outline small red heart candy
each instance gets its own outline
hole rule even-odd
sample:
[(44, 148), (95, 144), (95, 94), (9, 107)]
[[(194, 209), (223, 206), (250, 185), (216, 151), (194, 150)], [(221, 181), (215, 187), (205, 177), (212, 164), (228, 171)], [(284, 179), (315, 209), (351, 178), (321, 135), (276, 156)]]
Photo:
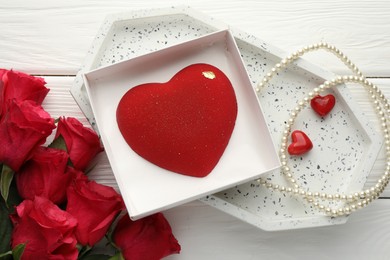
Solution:
[(325, 116), (326, 115), (332, 110), (335, 105), (336, 100), (334, 96), (331, 94), (329, 94), (325, 96), (316, 95), (311, 101), (311, 106), (315, 112), (321, 116)]
[(313, 146), (312, 142), (309, 138), (304, 132), (299, 130), (294, 130), (291, 135), (292, 141), (288, 148), (288, 151), (290, 155), (300, 155), (305, 153), (311, 150)]
[(212, 65), (204, 64), (193, 64), (183, 69), (176, 74), (167, 83), (146, 83), (132, 88), (122, 97), (117, 108), (116, 116), (119, 129), (129, 146), (139, 155), (150, 162), (165, 169), (188, 176), (201, 177), (207, 176), (216, 166), (227, 146), (234, 128), (237, 115), (237, 103), (235, 93), (230, 81), (222, 71)]

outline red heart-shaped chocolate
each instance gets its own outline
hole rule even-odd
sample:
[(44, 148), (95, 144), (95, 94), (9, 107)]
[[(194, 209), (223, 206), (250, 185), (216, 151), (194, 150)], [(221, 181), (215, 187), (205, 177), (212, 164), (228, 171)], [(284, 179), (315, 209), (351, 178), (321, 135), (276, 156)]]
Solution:
[(147, 83), (131, 88), (122, 98), (119, 103), (116, 116), (119, 129), (129, 146), (139, 155), (150, 162), (163, 168), (174, 172), (190, 176), (203, 177), (209, 174), (219, 161), (227, 146), (234, 128), (237, 115), (237, 103), (235, 93), (230, 81), (222, 71), (212, 65), (204, 64), (193, 64), (183, 69), (176, 74), (167, 83)]
[(305, 153), (311, 150), (313, 146), (312, 142), (309, 138), (304, 132), (299, 130), (296, 130), (291, 133), (292, 143), (289, 145), (288, 150), (289, 154), (294, 155), (300, 155)]
[(335, 105), (335, 97), (331, 94), (327, 94), (329, 95), (323, 96), (318, 95), (313, 98), (310, 103), (313, 110), (321, 116), (325, 116), (326, 115), (332, 110)]

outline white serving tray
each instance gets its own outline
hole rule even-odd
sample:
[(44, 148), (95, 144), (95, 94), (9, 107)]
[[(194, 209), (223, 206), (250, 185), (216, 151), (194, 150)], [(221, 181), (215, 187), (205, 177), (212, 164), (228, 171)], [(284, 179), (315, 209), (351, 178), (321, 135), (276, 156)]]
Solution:
[[(331, 91), (336, 96), (337, 102), (335, 107), (325, 120), (315, 116), (310, 109), (303, 111), (296, 122), (296, 127), (304, 131), (313, 139), (314, 147), (310, 154), (300, 157), (293, 157), (291, 163), (296, 177), (304, 188), (309, 187), (316, 191), (346, 193), (362, 189), (381, 146), (381, 139), (372, 129), (344, 85)], [(86, 71), (151, 52), (216, 31), (229, 28), (226, 24), (199, 13), (186, 6), (166, 9), (138, 11), (112, 15), (107, 17), (97, 35), (81, 69), (77, 76), (72, 88), (72, 94), (93, 126), (96, 126), (81, 75)], [(204, 197), (202, 201), (234, 216), (265, 230), (278, 230), (329, 225), (345, 223), (349, 217), (330, 218), (319, 213), (300, 199), (263, 188), (253, 181)], [(331, 73), (300, 59), (296, 64), (278, 74), (258, 96), (269, 129), (275, 144), (275, 149), (279, 148), (281, 133), (284, 128), (284, 121), (288, 119), (291, 110), (296, 102), (302, 99), (312, 88), (316, 87), (326, 79), (331, 79), (335, 76)], [(284, 52), (255, 37), (234, 28), (230, 28), (234, 36), (253, 86), (262, 78), (265, 73), (285, 56)], [(265, 176), (271, 181), (284, 184), (284, 180), (277, 170)]]
[[(280, 163), (257, 98), (249, 80), (233, 37), (227, 29), (192, 40), (111, 65), (102, 67), (84, 74), (84, 80), (89, 99), (104, 146), (130, 217), (135, 220), (202, 197), (247, 181), (257, 179), (260, 175), (280, 167)], [(121, 134), (116, 121), (116, 112), (119, 102), (124, 94), (131, 88), (144, 83), (155, 82), (163, 83), (169, 81), (172, 76), (185, 67), (197, 63), (205, 63), (213, 65), (223, 71), (231, 82), (234, 89), (237, 101), (238, 113), (234, 129), (228, 145), (219, 162), (208, 176), (199, 178), (177, 174), (161, 168), (147, 161), (134, 152), (128, 145)]]

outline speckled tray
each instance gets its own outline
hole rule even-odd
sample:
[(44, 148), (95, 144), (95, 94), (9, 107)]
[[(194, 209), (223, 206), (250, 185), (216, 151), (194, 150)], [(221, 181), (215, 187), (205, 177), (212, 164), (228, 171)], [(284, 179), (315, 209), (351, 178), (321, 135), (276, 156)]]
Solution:
[[(233, 33), (252, 83), (254, 87), (265, 73), (285, 56), (284, 52), (251, 35), (247, 34), (186, 7), (178, 7), (166, 9), (139, 11), (108, 16), (100, 29), (74, 82), (71, 92), (93, 127), (96, 127), (81, 75), (87, 71), (122, 60), (131, 58), (157, 50), (216, 31), (229, 28)], [(350, 95), (346, 87), (342, 86), (329, 92), (335, 94), (337, 101), (336, 106), (325, 119), (318, 117), (309, 109), (304, 110), (296, 121), (295, 128), (303, 130), (310, 136), (314, 144), (313, 150), (304, 156), (292, 158), (291, 164), (294, 174), (303, 187), (315, 191), (334, 193), (347, 193), (362, 189), (381, 146), (381, 139), (371, 128)], [(201, 199), (204, 202), (234, 216), (265, 230), (278, 230), (339, 224), (347, 222), (347, 217), (333, 218), (322, 215), (298, 198), (263, 188), (253, 181), (235, 187)], [(275, 145), (279, 147), (281, 134), (290, 111), (305, 94), (325, 80), (333, 78), (333, 74), (300, 59), (296, 64), (281, 72), (274, 78), (269, 86), (262, 91), (258, 97)], [(265, 176), (274, 183), (286, 184), (279, 171), (275, 171)]]

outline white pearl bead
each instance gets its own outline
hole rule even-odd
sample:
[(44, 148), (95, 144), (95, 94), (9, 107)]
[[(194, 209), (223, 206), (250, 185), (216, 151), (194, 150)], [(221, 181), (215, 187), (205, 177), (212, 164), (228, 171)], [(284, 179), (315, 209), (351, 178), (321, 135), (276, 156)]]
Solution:
[[(293, 193), (304, 198), (310, 203), (331, 216), (338, 216), (347, 215), (359, 208), (364, 207), (378, 197), (390, 180), (390, 137), (389, 133), (390, 125), (388, 118), (390, 114), (390, 106), (389, 102), (377, 86), (367, 80), (352, 61), (338, 49), (334, 46), (329, 44), (320, 42), (321, 43), (307, 46), (293, 53), (275, 65), (263, 78), (258, 84), (255, 89), (258, 93), (280, 69), (285, 67), (294, 60), (305, 53), (320, 48), (327, 49), (341, 59), (348, 68), (350, 68), (354, 75), (339, 76), (329, 81), (327, 81), (315, 88), (304, 97), (290, 113), (290, 117), (287, 121), (282, 137), (280, 155), (282, 167), (282, 171), (290, 183), (293, 188), (276, 185), (261, 179), (256, 180), (268, 188), (284, 192)], [(287, 160), (287, 148), (289, 136), (293, 125), (300, 111), (310, 102), (313, 97), (317, 95), (325, 89), (336, 86), (342, 83), (347, 83), (350, 82), (355, 82), (365, 86), (372, 99), (372, 101), (381, 124), (383, 133), (385, 138), (385, 147), (387, 159), (387, 165), (386, 170), (382, 176), (378, 179), (376, 184), (372, 187), (363, 191), (348, 195), (330, 194), (307, 191), (303, 190), (297, 183), (290, 171)], [(357, 204), (350, 204), (349, 207), (334, 209), (324, 206), (313, 200), (313, 198), (320, 198), (324, 200), (341, 200), (348, 201), (348, 203), (354, 202)]]

